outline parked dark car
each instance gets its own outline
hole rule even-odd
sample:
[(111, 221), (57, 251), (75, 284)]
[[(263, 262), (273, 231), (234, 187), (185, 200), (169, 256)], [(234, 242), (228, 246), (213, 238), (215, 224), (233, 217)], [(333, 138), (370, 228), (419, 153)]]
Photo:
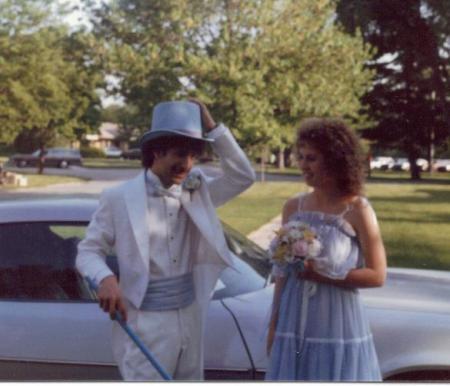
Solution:
[[(53, 167), (66, 168), (71, 165), (82, 165), (82, 158), (79, 149), (61, 148), (48, 148), (45, 153), (44, 164), (45, 167)], [(9, 163), (18, 167), (28, 167), (38, 166), (40, 149), (30, 154), (16, 154), (11, 157)]]
[(122, 152), (122, 153), (121, 157), (124, 159), (129, 159), (134, 160), (132, 159), (140, 160), (141, 158), (141, 150), (138, 148), (132, 148), (130, 149)]

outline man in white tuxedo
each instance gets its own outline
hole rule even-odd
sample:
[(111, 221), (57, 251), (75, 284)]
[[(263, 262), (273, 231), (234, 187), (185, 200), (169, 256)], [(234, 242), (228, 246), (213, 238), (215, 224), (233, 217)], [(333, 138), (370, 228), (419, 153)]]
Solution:
[[(88, 227), (85, 238), (79, 244), (76, 265), (81, 274), (89, 277), (99, 285), (98, 295), (101, 308), (112, 316), (116, 310), (121, 313), (170, 375), (179, 380), (201, 380), (203, 376), (203, 332), (207, 305), (220, 273), (226, 267), (233, 267), (233, 257), (229, 251), (215, 209), (247, 189), (254, 181), (254, 172), (247, 158), (236, 142), (228, 128), (221, 124), (217, 125), (204, 104), (198, 101), (184, 102), (164, 102), (155, 106), (152, 119), (152, 127), (141, 139), (144, 171), (133, 179), (103, 192), (98, 207)], [(115, 322), (112, 339), (113, 352), (124, 380), (158, 380), (162, 378)], [(214, 178), (205, 176), (201, 170), (192, 169), (195, 161), (208, 141), (220, 159), (222, 173)], [(112, 251), (118, 256), (119, 280), (105, 263), (105, 258)]]

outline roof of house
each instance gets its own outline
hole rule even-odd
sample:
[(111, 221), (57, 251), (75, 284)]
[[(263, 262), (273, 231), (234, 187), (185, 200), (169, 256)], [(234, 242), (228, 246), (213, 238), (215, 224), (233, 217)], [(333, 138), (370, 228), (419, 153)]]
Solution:
[(101, 139), (114, 139), (118, 136), (119, 132), (119, 126), (117, 123), (107, 122), (103, 122), (100, 126), (98, 130)]

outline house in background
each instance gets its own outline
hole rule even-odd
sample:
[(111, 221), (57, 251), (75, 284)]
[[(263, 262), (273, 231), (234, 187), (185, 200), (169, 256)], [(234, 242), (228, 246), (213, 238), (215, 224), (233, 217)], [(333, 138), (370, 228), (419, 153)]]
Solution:
[(129, 147), (127, 141), (119, 139), (120, 133), (119, 125), (117, 123), (107, 122), (103, 122), (98, 129), (98, 132), (95, 134), (86, 134), (84, 139), (88, 142), (88, 146), (99, 149), (104, 150), (111, 147), (116, 147), (125, 150)]

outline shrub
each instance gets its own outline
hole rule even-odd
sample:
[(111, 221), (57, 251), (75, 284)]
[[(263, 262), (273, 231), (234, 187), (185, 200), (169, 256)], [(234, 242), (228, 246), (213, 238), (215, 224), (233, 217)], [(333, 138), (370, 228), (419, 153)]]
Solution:
[(80, 148), (80, 152), (83, 158), (105, 158), (105, 154), (104, 154), (103, 150), (96, 148), (84, 146)]

